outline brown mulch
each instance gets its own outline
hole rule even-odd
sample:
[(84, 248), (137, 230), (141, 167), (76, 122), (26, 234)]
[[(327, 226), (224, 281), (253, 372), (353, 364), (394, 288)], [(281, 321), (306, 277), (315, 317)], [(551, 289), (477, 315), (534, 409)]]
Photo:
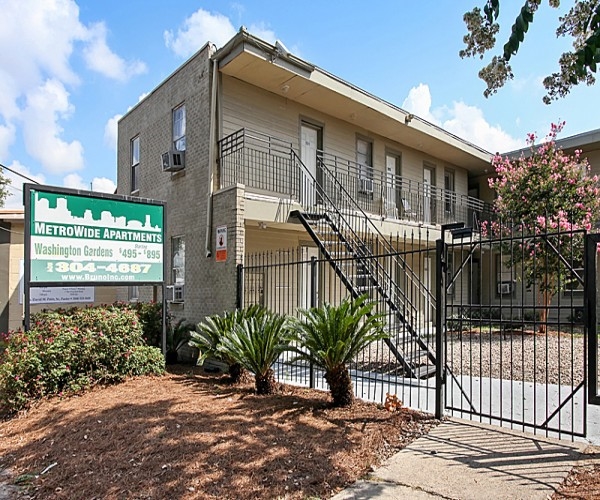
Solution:
[(426, 432), (439, 422), (428, 415), (404, 408), (389, 413), (382, 406), (358, 401), (350, 408), (332, 409), (327, 393), (290, 386), (282, 386), (276, 395), (264, 397), (255, 396), (252, 385), (230, 387), (223, 376), (206, 374), (200, 368), (176, 367), (164, 377), (140, 377), (108, 388), (97, 388), (79, 396), (43, 401), (23, 415), (0, 422), (0, 498), (73, 499), (85, 498), (186, 499), (240, 499), (328, 497), (367, 473), (370, 469)]
[(583, 453), (578, 465), (573, 468), (570, 473), (557, 491), (551, 498), (551, 500), (559, 500), (574, 499), (585, 500), (600, 499), (600, 448), (589, 446)]

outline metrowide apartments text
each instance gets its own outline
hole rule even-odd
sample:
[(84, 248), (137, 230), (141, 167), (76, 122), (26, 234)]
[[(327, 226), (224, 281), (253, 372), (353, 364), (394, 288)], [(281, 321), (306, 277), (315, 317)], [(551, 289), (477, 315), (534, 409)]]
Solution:
[(162, 243), (162, 233), (158, 232), (151, 232), (123, 229), (94, 227), (79, 225), (51, 224), (44, 222), (35, 222), (33, 234), (40, 236), (69, 237), (74, 238), (97, 239), (117, 241), (143, 242), (154, 243)]

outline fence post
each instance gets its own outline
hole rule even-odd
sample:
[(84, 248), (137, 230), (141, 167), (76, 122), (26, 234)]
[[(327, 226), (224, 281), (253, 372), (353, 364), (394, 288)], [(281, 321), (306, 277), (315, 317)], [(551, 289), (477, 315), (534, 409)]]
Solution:
[[(310, 281), (311, 285), (310, 292), (310, 307), (312, 308), (317, 306), (317, 292), (318, 288), (317, 271), (317, 258), (312, 255), (310, 263)], [(309, 367), (309, 387), (314, 389), (315, 385), (315, 379), (314, 366), (311, 360)]]
[(237, 279), (236, 302), (236, 309), (242, 309), (244, 305), (244, 268), (243, 264), (237, 264), (236, 268), (237, 270)]
[(445, 334), (444, 336), (446, 296), (445, 298), (446, 278), (445, 245), (443, 238), (436, 241), (436, 349), (436, 382), (435, 415), (436, 418), (442, 418), (445, 404), (445, 400), (444, 396), (445, 392), (445, 367), (446, 363), (445, 356)]

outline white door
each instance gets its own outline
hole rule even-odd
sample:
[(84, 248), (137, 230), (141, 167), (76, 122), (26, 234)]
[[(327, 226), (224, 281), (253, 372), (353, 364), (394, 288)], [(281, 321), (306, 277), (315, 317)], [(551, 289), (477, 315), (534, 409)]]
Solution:
[(385, 214), (389, 217), (398, 218), (397, 207), (396, 178), (397, 162), (397, 156), (386, 154), (386, 187)]
[[(300, 304), (302, 308), (307, 309), (311, 307), (311, 298), (312, 286), (313, 286), (311, 278), (311, 262), (312, 257), (319, 258), (319, 252), (318, 248), (312, 247), (302, 247), (302, 257), (303, 263), (301, 267), (300, 286)], [(319, 290), (318, 267), (317, 267), (316, 283), (314, 284), (316, 288), (316, 305), (319, 305)]]
[(431, 168), (425, 167), (423, 173), (423, 222), (427, 223), (431, 223), (431, 216), (432, 194), (433, 176), (433, 172)]
[(300, 151), (301, 159), (307, 171), (302, 168), (300, 181), (301, 191), (301, 202), (306, 207), (316, 204), (315, 187), (315, 183), (317, 179), (317, 160), (318, 138), (318, 129), (302, 123), (301, 128), (301, 146)]

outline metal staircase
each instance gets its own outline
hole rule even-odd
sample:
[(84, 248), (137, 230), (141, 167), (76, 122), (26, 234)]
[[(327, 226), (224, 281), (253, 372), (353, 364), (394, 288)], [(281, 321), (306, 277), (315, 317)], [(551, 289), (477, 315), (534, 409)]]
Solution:
[[(346, 188), (329, 170), (325, 164), (319, 165), (319, 182), (293, 151), (293, 157), (305, 180), (301, 194), (303, 210), (290, 213), (290, 221), (302, 224), (352, 296), (357, 297), (366, 293), (372, 300), (378, 302), (377, 311), (387, 314), (390, 337), (385, 341), (391, 353), (401, 364), (407, 376), (414, 378), (426, 378), (435, 374), (435, 358), (434, 349), (420, 333), (419, 310), (415, 303), (426, 303), (425, 307), (433, 306), (434, 302), (432, 294), (402, 256), (380, 232), (373, 222), (348, 192)], [(398, 275), (402, 275), (404, 287), (399, 284)], [(380, 248), (383, 252), (380, 256), (372, 250)], [(332, 199), (328, 193), (335, 193), (336, 203)]]

